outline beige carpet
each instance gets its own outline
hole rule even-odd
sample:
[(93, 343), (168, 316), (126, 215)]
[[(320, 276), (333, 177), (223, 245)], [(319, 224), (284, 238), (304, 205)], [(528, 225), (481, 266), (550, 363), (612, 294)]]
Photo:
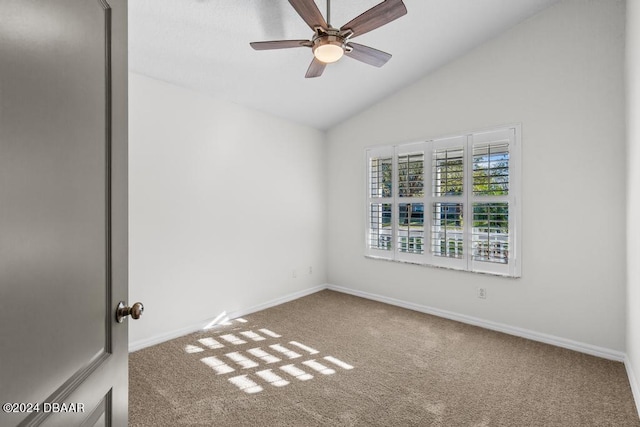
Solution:
[(177, 339), (133, 353), (130, 357), (130, 426), (640, 426), (623, 364), (331, 291), (322, 292), (235, 320), (228, 325)]

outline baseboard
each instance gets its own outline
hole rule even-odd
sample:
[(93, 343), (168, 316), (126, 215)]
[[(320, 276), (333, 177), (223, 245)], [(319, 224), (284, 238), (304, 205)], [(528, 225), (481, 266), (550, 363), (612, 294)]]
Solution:
[(329, 287), (325, 284), (324, 284), (292, 293), (248, 308), (235, 311), (229, 314), (229, 318), (231, 319), (244, 316), (255, 312), (264, 310), (275, 306), (301, 298), (326, 289)]
[(449, 319), (476, 326), (556, 346), (615, 361), (623, 362), (625, 359), (625, 353), (618, 351), (571, 340), (538, 332), (465, 315), (418, 304), (408, 302), (384, 296), (354, 289), (328, 284), (327, 289), (352, 295), (408, 309)]
[(166, 333), (155, 335), (151, 337), (140, 340), (133, 341), (129, 343), (128, 348), (129, 353), (133, 352), (177, 338), (197, 331), (202, 329), (203, 323), (199, 323), (196, 325), (191, 325), (178, 329), (170, 331)]
[[(209, 318), (185, 327), (144, 339), (130, 342), (128, 348), (129, 352), (133, 352), (177, 338), (186, 335), (203, 330), (206, 325), (211, 325), (218, 318)], [(250, 307), (231, 312), (226, 315), (227, 318), (232, 319), (243, 316), (272, 307), (315, 293), (327, 289), (327, 285), (323, 284), (314, 287), (291, 293), (263, 303)]]
[(639, 384), (630, 360), (625, 353), (624, 363), (633, 396), (638, 414), (640, 417), (640, 384)]

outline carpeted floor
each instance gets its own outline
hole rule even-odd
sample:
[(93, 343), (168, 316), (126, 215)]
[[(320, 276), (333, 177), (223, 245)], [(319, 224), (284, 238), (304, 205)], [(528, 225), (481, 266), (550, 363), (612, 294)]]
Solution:
[(130, 354), (130, 426), (527, 426), (640, 426), (623, 364), (332, 291), (323, 291), (306, 297), (232, 321), (228, 325), (183, 337)]

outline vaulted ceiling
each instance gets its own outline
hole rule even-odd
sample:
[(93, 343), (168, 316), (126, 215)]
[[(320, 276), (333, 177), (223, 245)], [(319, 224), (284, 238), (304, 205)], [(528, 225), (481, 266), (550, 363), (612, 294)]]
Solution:
[[(132, 71), (282, 117), (324, 131), (431, 72), (551, 5), (559, 0), (404, 0), (408, 14), (353, 41), (393, 54), (391, 60), (380, 69), (346, 57), (328, 66), (321, 78), (305, 79), (305, 73), (312, 59), (311, 48), (297, 48), (255, 52), (248, 44), (253, 41), (292, 39), (310, 39), (314, 34), (286, 0), (134, 0), (129, 2), (129, 66)], [(332, 0), (330, 24), (338, 27), (377, 4), (382, 0)], [(316, 0), (319, 9), (326, 14), (326, 0)]]

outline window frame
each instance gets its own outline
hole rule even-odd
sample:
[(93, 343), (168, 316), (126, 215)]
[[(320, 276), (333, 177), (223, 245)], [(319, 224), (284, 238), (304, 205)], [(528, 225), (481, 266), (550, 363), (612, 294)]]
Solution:
[[(520, 205), (521, 185), (521, 125), (517, 124), (415, 142), (365, 148), (366, 167), (365, 234), (365, 257), (380, 259), (511, 277), (521, 277), (521, 209)], [(474, 234), (474, 205), (506, 202), (508, 211), (508, 233), (505, 250), (501, 249), (491, 261), (476, 259), (473, 254)], [(474, 147), (483, 144), (497, 144), (508, 142), (508, 193), (496, 195), (474, 194)], [(438, 255), (433, 249), (434, 235), (443, 231), (436, 229), (434, 214), (436, 203), (461, 204), (462, 253), (460, 257)], [(463, 150), (462, 195), (435, 195), (434, 184), (434, 149), (452, 149), (461, 146)], [(400, 205), (405, 203), (423, 204), (422, 254), (402, 251), (400, 245)], [(399, 156), (423, 152), (423, 192), (421, 196), (401, 197), (399, 192), (400, 174), (398, 163)], [(375, 203), (391, 203), (391, 227), (385, 231), (391, 233), (389, 249), (371, 248), (371, 206)], [(372, 186), (370, 169), (372, 158), (392, 158), (391, 165), (392, 189), (390, 197), (374, 197), (371, 193)], [(490, 228), (487, 232), (487, 249), (491, 238), (501, 239), (500, 230), (492, 234)], [(457, 256), (459, 243), (453, 243), (454, 252)], [(506, 251), (506, 262), (493, 262), (505, 256)], [(445, 239), (445, 254), (450, 241)], [(498, 242), (498, 248), (504, 247)]]

